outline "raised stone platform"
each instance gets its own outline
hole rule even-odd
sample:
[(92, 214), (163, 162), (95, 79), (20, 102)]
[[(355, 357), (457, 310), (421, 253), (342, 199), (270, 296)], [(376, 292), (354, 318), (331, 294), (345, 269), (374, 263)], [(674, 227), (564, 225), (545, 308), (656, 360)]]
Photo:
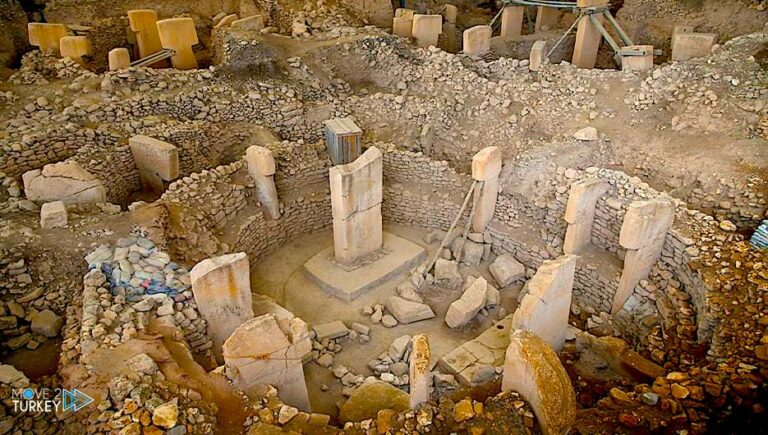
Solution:
[(350, 302), (368, 290), (381, 284), (399, 274), (413, 268), (426, 259), (426, 253), (423, 248), (409, 241), (391, 234), (383, 232), (383, 249), (370, 260), (353, 268), (334, 262), (334, 246), (327, 247), (314, 256), (303, 265), (307, 276), (320, 286), (324, 290), (340, 299)]

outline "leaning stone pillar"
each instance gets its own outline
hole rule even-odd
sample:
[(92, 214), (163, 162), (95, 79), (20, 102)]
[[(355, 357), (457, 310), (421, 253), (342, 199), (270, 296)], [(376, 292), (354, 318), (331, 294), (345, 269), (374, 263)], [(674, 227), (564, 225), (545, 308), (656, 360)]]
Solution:
[(442, 33), (442, 15), (425, 15), (415, 14), (413, 17), (413, 23), (412, 34), (416, 41), (418, 47), (426, 48), (430, 46), (438, 46), (439, 35)]
[(286, 331), (281, 328), (274, 315), (270, 313), (248, 320), (235, 330), (223, 345), (223, 356), (225, 363), (225, 373), (235, 386), (242, 390), (251, 398), (259, 397), (259, 386), (272, 385), (277, 389), (278, 396), (284, 403), (310, 413), (311, 409), (303, 368), (302, 359), (304, 351), (302, 344), (308, 342), (309, 334), (305, 323), (298, 318), (292, 319), (293, 329)]
[(199, 66), (191, 46), (199, 43), (193, 18), (172, 18), (163, 20), (157, 21), (157, 26), (161, 43), (163, 48), (175, 50), (176, 54), (170, 58), (173, 68), (180, 70), (196, 69)]
[(485, 148), (477, 153), (473, 158), (472, 163), (472, 176), (474, 180), (483, 182), (482, 188), (475, 190), (475, 196), (480, 195), (475, 211), (472, 222), (472, 227), (475, 232), (483, 233), (486, 227), (493, 217), (499, 189), (499, 176), (502, 165), (501, 150), (497, 147), (493, 146)]
[(636, 201), (629, 205), (621, 228), (619, 242), (626, 250), (623, 269), (616, 295), (614, 299), (611, 312), (615, 314), (621, 309), (626, 301), (631, 295), (639, 281), (647, 276), (650, 270), (660, 257), (663, 249), (667, 232), (673, 223), (675, 207), (669, 198), (658, 198), (653, 200), (643, 201)]
[(418, 334), (413, 337), (412, 342), (412, 349), (410, 357), (409, 373), (410, 389), (410, 405), (412, 409), (416, 409), (419, 405), (428, 401), (430, 396), (431, 377), (430, 374), (430, 348), (426, 335), (422, 334)]
[(208, 327), (208, 332), (214, 343), (214, 352), (220, 362), (222, 355), (222, 346), (236, 328), (254, 316), (251, 295), (249, 262), (246, 254), (241, 252), (203, 260), (195, 265), (191, 271), (191, 284), (196, 303), (202, 316), (206, 320)]
[(501, 21), (501, 36), (505, 38), (517, 38), (522, 35), (522, 31), (525, 7), (521, 6), (505, 6), (502, 12)]
[(569, 225), (567, 229), (563, 249), (564, 254), (577, 254), (583, 249), (591, 243), (591, 236), (597, 200), (608, 191), (609, 185), (607, 182), (598, 178), (592, 178), (575, 182), (571, 186), (567, 205), (564, 218)]
[(528, 292), (523, 298), (520, 305), (513, 315), (512, 326), (517, 329), (530, 330), (547, 342), (554, 350), (558, 351), (564, 346), (572, 297), (576, 261), (579, 256), (571, 255), (565, 255), (541, 265), (528, 284)]
[(491, 48), (491, 43), (490, 45), (492, 29), (487, 25), (478, 25), (464, 31), (463, 36), (463, 53), (470, 55), (483, 55), (489, 52)]
[(371, 147), (353, 162), (346, 165), (337, 165), (329, 169), (333, 221), (335, 258), (338, 263), (349, 264), (381, 249), (383, 240), (381, 211), (383, 172), (382, 153), (375, 147)]
[(272, 219), (276, 219), (280, 217), (279, 202), (274, 180), (275, 168), (275, 161), (271, 150), (258, 146), (251, 146), (246, 151), (245, 159), (248, 167), (249, 176), (254, 179), (257, 189), (257, 195), (259, 200), (266, 209), (269, 215)]
[[(592, 23), (589, 18), (585, 16), (579, 23), (577, 28), (576, 39), (572, 61), (573, 64), (579, 68), (588, 69), (594, 68), (596, 61), (599, 48), (602, 40), (602, 36), (596, 27)], [(578, 7), (592, 7), (605, 6), (608, 4), (608, 0), (577, 0)], [(597, 15), (598, 20), (602, 23), (605, 18), (601, 15)]]
[(566, 434), (575, 422), (577, 409), (575, 392), (568, 374), (554, 351), (548, 346), (546, 342), (530, 331), (516, 330), (510, 336), (510, 343), (506, 351), (501, 391), (516, 391), (531, 405), (544, 435)]

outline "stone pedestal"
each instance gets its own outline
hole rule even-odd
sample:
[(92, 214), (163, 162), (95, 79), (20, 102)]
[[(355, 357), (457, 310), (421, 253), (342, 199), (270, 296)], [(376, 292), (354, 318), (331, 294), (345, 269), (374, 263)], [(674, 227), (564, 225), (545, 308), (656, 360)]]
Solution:
[(212, 338), (217, 359), (221, 362), (222, 346), (236, 328), (248, 320), (253, 318), (253, 310), (250, 283), (250, 275), (249, 262), (245, 253), (235, 253), (203, 260), (194, 266), (190, 273), (192, 290), (200, 313), (208, 324), (208, 334)]
[[(573, 64), (579, 68), (588, 69), (594, 68), (596, 61), (599, 48), (602, 40), (602, 36), (598, 30), (593, 24), (588, 17), (584, 16), (579, 23), (577, 28), (576, 39), (572, 61)], [(576, 0), (579, 7), (590, 7), (605, 6), (608, 4), (608, 0)], [(604, 19), (603, 15), (598, 15), (597, 19), (602, 23)]]
[(127, 11), (131, 31), (134, 33), (139, 53), (140, 58), (144, 58), (152, 54), (159, 52), (162, 48), (158, 29), (156, 24), (158, 20), (157, 14), (154, 10), (146, 9), (132, 10)]
[(196, 69), (198, 65), (192, 47), (199, 42), (196, 32), (194, 22), (192, 18), (173, 18), (157, 21), (157, 27), (162, 47), (175, 50), (176, 54), (170, 58), (174, 68), (181, 70)]
[(480, 181), (484, 182), (481, 188), (476, 188), (474, 193), (475, 197), (480, 196), (475, 211), (472, 222), (472, 227), (474, 232), (483, 233), (486, 227), (493, 217), (499, 189), (499, 176), (502, 165), (502, 158), (500, 148), (493, 146), (485, 148), (477, 153), (473, 158), (472, 163), (472, 176), (474, 180)]
[(518, 38), (522, 35), (523, 19), (524, 19), (525, 7), (521, 6), (505, 6), (502, 12), (501, 21), (501, 36), (505, 38)]
[(123, 69), (127, 69), (130, 65), (130, 56), (129, 52), (127, 48), (120, 47), (111, 50), (108, 54), (109, 70), (111, 71), (115, 71)]
[(484, 25), (480, 25), (471, 28), (464, 31), (463, 36), (463, 50), (464, 54), (473, 55), (483, 55), (489, 52), (491, 48), (491, 42), (490, 44), (492, 30), (490, 26)]
[(92, 54), (90, 42), (86, 36), (65, 36), (60, 39), (60, 52), (62, 57), (69, 57), (79, 64), (84, 66), (85, 62), (82, 58), (83, 56), (87, 56)]
[(571, 303), (576, 261), (579, 256), (571, 255), (565, 255), (541, 265), (528, 284), (528, 293), (523, 298), (520, 305), (514, 314), (512, 322), (513, 328), (531, 331), (548, 343), (554, 350), (559, 351), (563, 346), (568, 326), (568, 319)]
[(275, 163), (272, 151), (266, 148), (258, 146), (251, 146), (246, 151), (245, 158), (248, 168), (249, 174), (256, 184), (258, 198), (269, 215), (272, 219), (276, 219), (280, 217), (279, 204), (276, 188), (274, 181), (275, 167)]
[(442, 15), (425, 15), (415, 14), (413, 17), (413, 23), (412, 34), (416, 41), (418, 47), (426, 48), (430, 46), (437, 46), (439, 37), (442, 31)]
[(67, 28), (64, 24), (52, 23), (35, 23), (28, 23), (28, 35), (30, 45), (38, 47), (42, 51), (52, 52), (56, 54), (60, 54), (60, 39), (67, 36)]
[(621, 229), (619, 243), (627, 250), (625, 254), (624, 266), (615, 298), (614, 299), (611, 312), (614, 314), (620, 311), (626, 301), (631, 295), (639, 281), (647, 276), (651, 268), (660, 258), (664, 245), (667, 232), (674, 222), (674, 205), (669, 198), (658, 198), (653, 200), (633, 202), (627, 209)]
[(165, 191), (165, 183), (176, 179), (179, 175), (179, 158), (178, 149), (173, 145), (148, 136), (138, 135), (130, 138), (129, 143), (130, 149), (140, 175), (143, 188), (150, 191), (161, 192)]
[(591, 243), (591, 237), (597, 200), (608, 191), (609, 187), (608, 183), (598, 178), (581, 180), (572, 184), (570, 190), (564, 218), (569, 225), (566, 232), (563, 249), (564, 254), (577, 254)]

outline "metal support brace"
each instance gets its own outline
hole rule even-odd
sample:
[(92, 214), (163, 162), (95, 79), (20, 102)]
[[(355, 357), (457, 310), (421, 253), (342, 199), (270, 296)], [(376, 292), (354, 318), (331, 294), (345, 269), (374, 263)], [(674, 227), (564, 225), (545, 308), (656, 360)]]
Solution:
[(150, 65), (162, 60), (167, 59), (171, 57), (176, 54), (176, 51), (172, 49), (164, 49), (146, 57), (136, 60), (130, 63), (130, 66), (134, 67), (138, 67)]
[(623, 41), (624, 45), (635, 45), (628, 35), (624, 31), (619, 25), (609, 10), (603, 10), (603, 14)]

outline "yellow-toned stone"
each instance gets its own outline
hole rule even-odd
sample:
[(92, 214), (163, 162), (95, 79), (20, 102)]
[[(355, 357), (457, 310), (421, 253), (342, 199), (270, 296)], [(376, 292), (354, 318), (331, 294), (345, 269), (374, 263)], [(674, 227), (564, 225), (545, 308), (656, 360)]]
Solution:
[(108, 53), (109, 69), (110, 71), (114, 71), (128, 68), (130, 65), (130, 55), (128, 49), (121, 47), (112, 50)]
[(176, 54), (170, 58), (174, 68), (181, 70), (196, 69), (198, 64), (191, 46), (199, 43), (193, 18), (172, 18), (163, 20), (157, 21), (157, 28), (159, 32), (161, 44), (163, 48), (176, 50)]
[(231, 14), (222, 18), (214, 27), (215, 28), (220, 28), (229, 27), (233, 24), (232, 23), (238, 20), (238, 16), (235, 14)]
[(674, 398), (678, 399), (682, 399), (686, 398), (690, 394), (688, 389), (680, 384), (675, 383), (671, 385), (671, 393)]
[(470, 419), (475, 416), (475, 410), (473, 406), (472, 399), (466, 398), (457, 403), (454, 408), (454, 420), (459, 423)]
[(232, 28), (236, 28), (250, 30), (259, 31), (264, 28), (264, 20), (262, 15), (252, 15), (232, 22), (231, 25)]
[(409, 409), (409, 398), (408, 394), (397, 388), (391, 385), (381, 381), (373, 381), (365, 383), (356, 389), (349, 398), (342, 406), (340, 410), (339, 418), (341, 422), (360, 421), (377, 418), (380, 410), (385, 409), (391, 409), (396, 412), (401, 412)]
[(63, 57), (69, 57), (76, 62), (84, 66), (85, 63), (82, 57), (91, 54), (91, 46), (87, 36), (65, 36), (60, 39), (60, 52)]
[(157, 14), (154, 10), (146, 9), (130, 10), (127, 12), (131, 30), (134, 32), (139, 49), (139, 56), (143, 58), (158, 52), (163, 48), (161, 44), (157, 24), (158, 18)]
[(36, 46), (42, 51), (51, 51), (57, 54), (60, 54), (60, 39), (68, 35), (66, 25), (54, 23), (28, 23), (28, 34), (30, 45)]

